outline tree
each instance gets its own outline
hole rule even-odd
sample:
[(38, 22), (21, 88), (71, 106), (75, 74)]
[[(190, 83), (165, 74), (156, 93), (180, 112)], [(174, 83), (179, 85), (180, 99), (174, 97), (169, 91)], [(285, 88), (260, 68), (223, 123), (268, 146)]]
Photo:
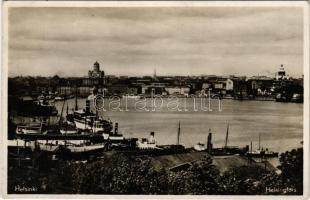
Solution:
[(112, 158), (108, 158), (88, 164), (82, 164), (78, 165), (73, 173), (74, 182), (73, 180), (74, 190), (76, 193), (97, 194), (162, 194), (166, 193), (167, 185), (166, 174), (164, 170), (157, 171), (151, 166), (150, 159), (146, 158), (132, 157), (119, 155), (115, 154)]
[(212, 166), (212, 161), (210, 157), (206, 157), (202, 160), (194, 163), (189, 167), (189, 169), (176, 172), (169, 172), (169, 193), (172, 194), (217, 194), (221, 191), (221, 187), (219, 181), (219, 177), (220, 177), (218, 169), (213, 165)]
[(269, 173), (263, 167), (259, 166), (250, 165), (248, 166), (244, 166), (233, 168), (224, 173), (222, 177), (221, 178), (221, 182), (224, 188), (223, 194), (227, 194), (248, 195), (261, 194), (263, 191), (263, 185), (261, 184), (261, 180), (265, 175)]
[(291, 150), (293, 151), (288, 151), (280, 155), (280, 164), (279, 168), (281, 172), (280, 176), (284, 184), (289, 188), (296, 189), (296, 192), (292, 191), (292, 193), (303, 194), (303, 148), (300, 148), (296, 149)]

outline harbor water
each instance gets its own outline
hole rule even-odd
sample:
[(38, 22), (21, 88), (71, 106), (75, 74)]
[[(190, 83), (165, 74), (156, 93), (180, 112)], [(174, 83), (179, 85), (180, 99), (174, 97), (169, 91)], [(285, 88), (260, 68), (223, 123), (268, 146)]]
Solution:
[[(302, 146), (301, 142), (303, 139), (303, 104), (287, 103), (282, 103), (271, 101), (242, 101), (227, 99), (222, 100), (220, 104), (218, 100), (212, 99), (209, 104), (208, 99), (179, 98), (177, 104), (175, 99), (163, 98), (155, 101), (151, 99), (138, 100), (131, 98), (123, 98), (112, 101), (106, 99), (100, 104), (97, 100), (98, 113), (99, 115), (119, 123), (119, 132), (126, 137), (135, 137), (139, 138), (148, 137), (150, 132), (154, 130), (156, 139), (158, 144), (175, 144), (177, 140), (178, 123), (181, 122), (181, 128), (180, 143), (189, 148), (199, 142), (206, 142), (208, 133), (210, 128), (212, 134), (214, 147), (223, 147), (228, 124), (229, 122), (229, 131), (228, 146), (248, 146), (252, 140), (254, 150), (258, 148), (258, 143), (259, 133), (261, 136), (261, 147), (274, 151), (284, 152)], [(62, 109), (65, 116), (67, 104), (70, 113), (75, 106), (75, 99), (70, 99), (65, 102), (61, 101), (54, 103), (60, 114)], [(85, 99), (78, 99), (78, 106), (80, 110), (85, 107)], [(93, 110), (95, 103), (91, 103)]]

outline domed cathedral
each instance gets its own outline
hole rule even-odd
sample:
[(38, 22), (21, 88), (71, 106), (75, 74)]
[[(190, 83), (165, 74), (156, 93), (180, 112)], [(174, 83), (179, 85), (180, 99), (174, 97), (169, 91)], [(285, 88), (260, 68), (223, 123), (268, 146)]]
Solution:
[(106, 79), (105, 74), (103, 70), (100, 70), (100, 64), (96, 61), (93, 65), (92, 70), (88, 70), (88, 75), (82, 77), (78, 77), (70, 79), (65, 79), (61, 81), (57, 89), (58, 93), (62, 95), (73, 95), (71, 94), (77, 95), (80, 97), (87, 97), (91, 94), (103, 94), (106, 90)]
[(102, 94), (106, 85), (106, 81), (104, 71), (102, 70), (100, 70), (100, 64), (96, 61), (93, 65), (93, 69), (88, 71), (88, 77), (83, 78), (83, 80), (82, 84), (79, 89), (80, 89), (80, 94), (84, 96), (93, 93), (93, 94), (97, 93)]
[(101, 71), (100, 68), (100, 64), (96, 61), (93, 65), (93, 70), (89, 70), (88, 74), (89, 78), (98, 78), (103, 79), (104, 77), (104, 71)]

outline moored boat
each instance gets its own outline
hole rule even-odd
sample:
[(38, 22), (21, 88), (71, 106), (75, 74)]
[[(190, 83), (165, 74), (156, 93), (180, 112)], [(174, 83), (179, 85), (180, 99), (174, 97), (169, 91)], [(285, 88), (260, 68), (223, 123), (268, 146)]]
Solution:
[(284, 93), (278, 93), (275, 97), (275, 101), (278, 102), (289, 102), (290, 100), (289, 96)]
[(159, 149), (161, 148), (157, 147), (156, 141), (154, 135), (155, 137), (155, 133), (153, 132), (150, 133), (150, 137), (149, 139), (145, 138), (141, 138), (143, 139), (137, 141), (137, 148), (142, 149)]
[(78, 134), (78, 130), (74, 127), (70, 126), (64, 126), (66, 127), (61, 127), (60, 129), (60, 133), (64, 135), (73, 135)]
[(250, 157), (278, 157), (278, 152), (269, 151), (268, 149), (258, 149), (258, 150), (246, 152), (248, 153), (245, 155), (248, 155)]
[(193, 150), (200, 151), (206, 151), (207, 149), (207, 145), (199, 142), (198, 144), (197, 142), (196, 146), (195, 144), (193, 148), (195, 149)]
[(54, 100), (57, 101), (61, 101), (65, 100), (65, 98), (61, 96), (57, 96), (57, 98), (56, 96)]
[(123, 95), (122, 98), (133, 99), (139, 99), (142, 98), (138, 95)]
[(292, 97), (291, 101), (297, 103), (303, 103), (303, 94), (300, 94), (294, 93)]
[(254, 151), (252, 151), (252, 143), (251, 141), (250, 150), (245, 154), (249, 157), (259, 158), (263, 158), (278, 157), (279, 153), (277, 152), (269, 151), (269, 149), (267, 148), (262, 148), (260, 142), (261, 144), (261, 136), (259, 133), (259, 138), (258, 149)]
[(90, 104), (89, 100), (86, 100), (86, 108), (81, 110), (75, 110), (72, 114), (68, 114), (67, 117), (67, 122), (71, 124), (74, 124), (77, 129), (84, 130), (91, 130), (95, 133), (100, 132), (110, 133), (112, 131), (113, 127), (113, 123), (109, 120), (103, 119), (104, 118), (98, 116), (97, 114), (90, 111)]
[(16, 134), (38, 134), (42, 133), (42, 129), (43, 125), (42, 123), (31, 123), (27, 125), (18, 125), (16, 129)]
[(97, 151), (101, 151), (105, 150), (106, 146), (106, 143), (101, 143), (97, 144), (81, 145), (69, 145), (64, 147), (70, 151), (70, 153), (88, 153)]

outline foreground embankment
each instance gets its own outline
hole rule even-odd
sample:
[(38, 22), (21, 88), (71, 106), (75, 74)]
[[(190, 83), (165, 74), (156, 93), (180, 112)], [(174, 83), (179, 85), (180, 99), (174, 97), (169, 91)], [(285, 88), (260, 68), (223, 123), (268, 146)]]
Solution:
[(274, 169), (268, 165), (250, 162), (245, 158), (238, 156), (210, 157), (205, 153), (200, 152), (171, 155), (162, 155), (157, 157), (147, 156), (135, 156), (123, 153), (111, 152), (96, 159), (85, 160), (81, 161), (69, 161), (59, 160), (53, 163), (43, 154), (32, 159), (31, 166), (9, 162), (8, 173), (8, 193), (34, 193), (38, 194), (42, 193), (55, 194), (223, 194), (239, 195), (244, 194), (254, 195), (261, 194), (267, 195), (276, 194), (281, 194), (300, 195), (303, 191), (302, 187), (303, 173), (303, 151), (301, 148), (281, 154), (280, 159), (280, 167), (281, 173), (276, 173)]

